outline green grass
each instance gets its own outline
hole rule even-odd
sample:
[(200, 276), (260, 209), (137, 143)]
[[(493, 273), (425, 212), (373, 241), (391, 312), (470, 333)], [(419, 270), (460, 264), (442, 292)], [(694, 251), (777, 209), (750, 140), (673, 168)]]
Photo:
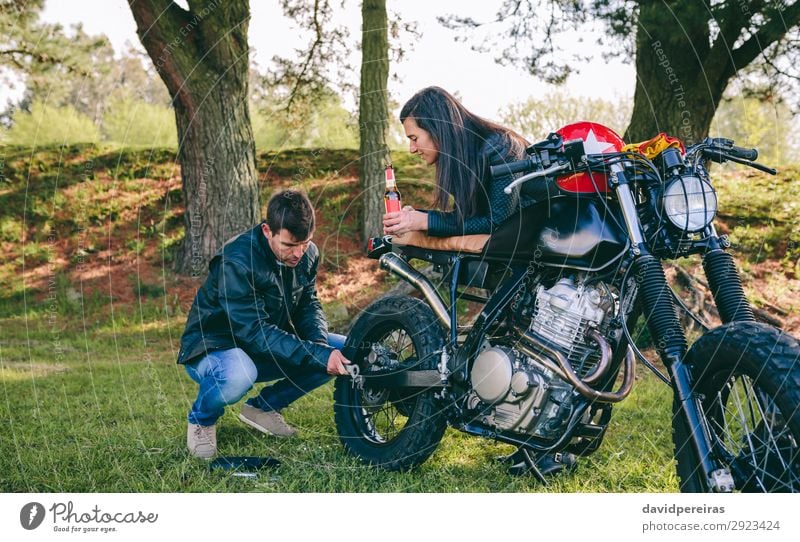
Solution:
[[(174, 151), (163, 149), (121, 149), (106, 145), (43, 146), (34, 150), (17, 146), (0, 146), (0, 247), (7, 256), (0, 264), (0, 282), (4, 287), (0, 297), (21, 294), (23, 268), (49, 267), (48, 274), (73, 271), (79, 260), (91, 265), (97, 253), (110, 248), (115, 260), (132, 260), (142, 256), (153, 266), (171, 265), (184, 232), (180, 175)], [(347, 258), (362, 250), (358, 225), (362, 204), (358, 191), (358, 151), (351, 149), (289, 149), (259, 154), (257, 160), (261, 191), (260, 200), (264, 206), (274, 190), (291, 186), (305, 188), (322, 215), (317, 236), (323, 255), (323, 266), (336, 271)], [(419, 206), (429, 204), (433, 171), (407, 152), (400, 152), (394, 161), (406, 201)], [(52, 255), (52, 242), (61, 243), (60, 250), (67, 254), (67, 266)], [(26, 284), (27, 292), (32, 297), (45, 295), (41, 285)], [(14, 307), (0, 307), (0, 314), (18, 313), (20, 305), (15, 302)], [(115, 243), (109, 247), (109, 236)]]
[(796, 167), (781, 168), (778, 176), (739, 170), (723, 176), (714, 170), (713, 174), (720, 204), (720, 219), (730, 231), (729, 235), (738, 257), (750, 263), (758, 263), (770, 259), (780, 261), (784, 272), (791, 277), (800, 278), (800, 182), (800, 168)]
[(558, 478), (546, 489), (529, 477), (512, 478), (491, 458), (509, 452), (512, 448), (449, 430), (436, 453), (418, 471), (402, 474), (373, 470), (346, 456), (333, 427), (331, 383), (286, 409), (287, 419), (301, 429), (298, 439), (284, 440), (262, 435), (237, 421), (238, 407), (229, 408), (218, 424), (219, 452), (224, 455), (268, 455), (280, 458), (284, 465), (252, 481), (209, 471), (205, 462), (189, 457), (185, 448), (186, 415), (196, 393), (196, 385), (174, 361), (176, 341), (183, 322), (161, 318), (156, 307), (146, 307), (142, 314), (129, 314), (101, 323), (68, 321), (15, 318), (5, 319), (0, 364), (0, 417), (4, 438), (0, 440), (0, 490), (7, 492), (235, 492), (258, 491), (293, 492), (489, 492), (512, 491), (596, 492), (652, 492), (675, 491), (677, 487), (671, 452), (667, 388), (645, 375), (630, 398), (617, 409), (604, 444), (595, 455), (582, 459), (577, 472)]

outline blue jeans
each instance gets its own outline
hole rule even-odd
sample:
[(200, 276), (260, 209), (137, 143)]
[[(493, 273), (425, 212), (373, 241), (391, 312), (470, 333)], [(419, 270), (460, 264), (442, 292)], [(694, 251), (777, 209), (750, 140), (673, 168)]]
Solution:
[[(215, 424), (218, 418), (223, 414), (225, 406), (236, 403), (253, 387), (254, 383), (278, 380), (273, 385), (264, 387), (258, 395), (246, 403), (266, 411), (283, 409), (294, 401), (332, 379), (323, 369), (317, 370), (299, 369), (282, 369), (274, 361), (254, 362), (240, 347), (226, 350), (214, 351), (194, 362), (184, 365), (188, 374), (199, 386), (198, 396), (189, 413), (188, 418), (189, 423), (207, 426)], [(346, 337), (335, 334), (328, 334), (328, 344), (334, 348), (341, 349), (344, 345)]]

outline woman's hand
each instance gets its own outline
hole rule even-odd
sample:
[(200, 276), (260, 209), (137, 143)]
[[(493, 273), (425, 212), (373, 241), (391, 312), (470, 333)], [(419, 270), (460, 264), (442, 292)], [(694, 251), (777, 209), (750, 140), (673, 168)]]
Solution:
[(410, 206), (404, 206), (402, 210), (398, 212), (385, 213), (383, 217), (384, 233), (387, 234), (397, 235), (412, 231), (427, 231), (428, 227), (428, 218), (427, 214), (416, 210)]

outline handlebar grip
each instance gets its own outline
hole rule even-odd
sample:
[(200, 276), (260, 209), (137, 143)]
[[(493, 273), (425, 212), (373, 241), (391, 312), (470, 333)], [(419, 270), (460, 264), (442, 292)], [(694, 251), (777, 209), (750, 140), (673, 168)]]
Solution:
[(757, 160), (758, 156), (758, 151), (755, 149), (749, 149), (733, 146), (726, 150), (727, 153), (735, 157), (751, 161)]
[(517, 161), (501, 164), (490, 166), (490, 173), (492, 177), (496, 177), (500, 175), (520, 173), (521, 172), (534, 170), (536, 167), (536, 162), (531, 158), (525, 158), (525, 159)]

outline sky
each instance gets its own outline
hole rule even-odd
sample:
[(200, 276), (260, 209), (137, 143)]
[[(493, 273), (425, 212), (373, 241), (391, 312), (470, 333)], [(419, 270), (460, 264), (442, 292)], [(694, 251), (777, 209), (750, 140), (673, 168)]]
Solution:
[[(500, 110), (510, 104), (554, 90), (575, 95), (597, 97), (613, 100), (633, 97), (635, 78), (634, 66), (619, 61), (605, 62), (598, 56), (591, 63), (580, 66), (581, 73), (570, 78), (566, 86), (556, 89), (537, 80), (521, 70), (496, 64), (491, 54), (474, 52), (468, 44), (455, 42), (455, 33), (439, 25), (436, 16), (454, 13), (472, 16), (478, 20), (490, 20), (501, 1), (468, 2), (452, 0), (413, 0), (391, 1), (387, 2), (390, 10), (399, 10), (403, 21), (415, 21), (420, 35), (403, 61), (392, 66), (401, 80), (389, 82), (390, 97), (402, 104), (418, 90), (428, 85), (437, 85), (460, 96), (465, 106), (477, 114), (496, 119)], [(143, 51), (135, 32), (135, 23), (125, 0), (47, 0), (42, 18), (48, 22), (58, 22), (65, 26), (82, 23), (87, 34), (106, 34), (116, 51), (122, 53), (130, 44)], [(252, 58), (261, 66), (268, 65), (273, 55), (291, 56), (294, 48), (303, 47), (305, 39), (292, 22), (284, 18), (276, 1), (251, 0), (252, 15), (249, 32)], [(338, 11), (337, 22), (347, 25), (353, 38), (360, 34), (360, 2), (348, 0), (351, 9)], [(360, 53), (354, 49), (349, 60), (356, 70), (352, 77), (357, 81)], [(581, 45), (565, 43), (566, 47), (577, 47)], [(583, 44), (594, 42), (588, 38)]]

